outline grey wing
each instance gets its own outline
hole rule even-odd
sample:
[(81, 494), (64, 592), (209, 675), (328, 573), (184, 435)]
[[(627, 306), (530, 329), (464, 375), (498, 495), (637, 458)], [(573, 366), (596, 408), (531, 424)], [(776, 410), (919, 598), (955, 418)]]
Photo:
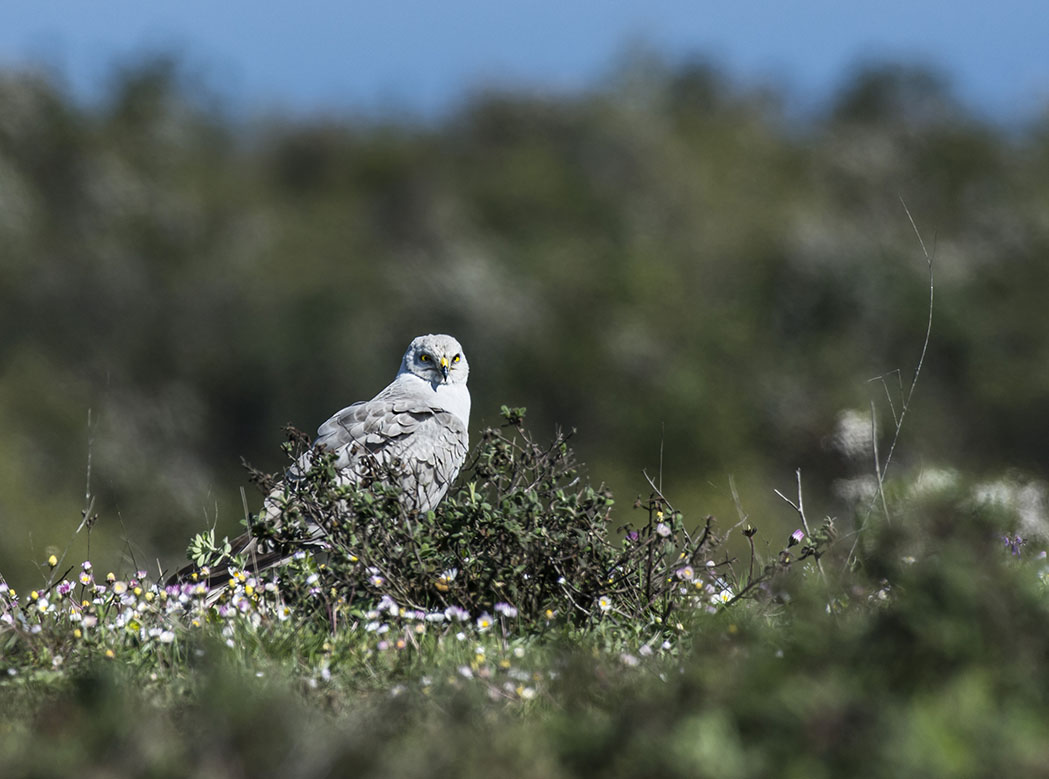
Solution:
[(337, 413), (320, 427), (315, 445), (322, 445), (337, 455), (336, 465), (342, 477), (350, 481), (359, 479), (368, 457), (398, 473), (407, 503), (420, 512), (431, 510), (438, 504), (457, 475), (466, 456), (468, 445), (468, 432), (461, 420), (451, 413), (417, 401), (402, 399), (378, 398), (371, 401), (357, 403)]

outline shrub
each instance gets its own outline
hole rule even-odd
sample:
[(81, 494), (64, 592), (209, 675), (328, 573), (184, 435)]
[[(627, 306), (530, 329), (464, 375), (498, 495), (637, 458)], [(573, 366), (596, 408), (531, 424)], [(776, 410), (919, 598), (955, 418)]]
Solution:
[[(254, 472), (254, 477), (281, 511), (262, 511), (251, 527), (265, 555), (288, 561), (277, 575), (283, 597), (332, 621), (340, 614), (362, 619), (379, 608), (485, 619), (511, 615), (525, 632), (541, 632), (553, 624), (580, 627), (597, 623), (628, 626), (631, 632), (668, 624), (673, 612), (711, 611), (749, 593), (791, 562), (787, 551), (755, 571), (753, 546), (748, 574), (737, 578), (711, 518), (691, 528), (658, 490), (634, 505), (642, 514), (641, 522), (615, 528), (610, 520), (614, 499), (605, 487), (588, 483), (568, 444), (571, 435), (558, 431), (550, 443), (542, 446), (523, 426), (524, 410), (502, 407), (504, 426), (485, 430), (459, 481), (460, 487), (435, 510), (419, 517), (400, 502), (393, 470), (373, 463), (359, 484), (339, 485), (332, 452), (317, 452), (304, 472), (281, 480)], [(251, 569), (253, 560), (228, 556), (228, 546), (198, 536), (190, 551), (211, 568)], [(292, 430), (286, 447), (293, 463), (303, 463), (309, 440)], [(803, 545), (800, 558), (819, 554), (817, 545)], [(301, 551), (306, 546), (323, 547), (322, 553), (311, 557)]]

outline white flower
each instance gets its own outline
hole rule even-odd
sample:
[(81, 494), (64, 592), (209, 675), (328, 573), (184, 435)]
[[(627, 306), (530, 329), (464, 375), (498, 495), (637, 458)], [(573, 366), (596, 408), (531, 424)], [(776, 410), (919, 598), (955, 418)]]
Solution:
[(609, 611), (612, 607), (612, 603), (611, 599), (607, 596), (601, 596), (598, 600), (598, 605), (601, 611), (605, 612)]
[(445, 617), (450, 621), (454, 619), (455, 621), (462, 622), (469, 620), (470, 616), (469, 612), (458, 606), (453, 605), (446, 608), (444, 612)]
[(863, 457), (872, 450), (872, 427), (870, 413), (863, 411), (849, 409), (839, 413), (837, 421), (837, 429), (830, 442), (830, 446), (838, 451), (846, 457), (855, 458)]

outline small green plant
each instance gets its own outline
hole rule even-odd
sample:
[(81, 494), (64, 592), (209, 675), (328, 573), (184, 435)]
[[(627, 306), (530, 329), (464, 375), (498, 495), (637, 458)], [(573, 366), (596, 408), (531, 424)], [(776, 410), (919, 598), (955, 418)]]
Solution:
[(227, 558), (231, 555), (232, 548), (228, 538), (224, 538), (220, 541), (216, 541), (215, 530), (213, 526), (208, 530), (197, 534), (192, 538), (187, 551), (187, 555), (192, 562), (199, 567), (206, 566), (215, 561)]

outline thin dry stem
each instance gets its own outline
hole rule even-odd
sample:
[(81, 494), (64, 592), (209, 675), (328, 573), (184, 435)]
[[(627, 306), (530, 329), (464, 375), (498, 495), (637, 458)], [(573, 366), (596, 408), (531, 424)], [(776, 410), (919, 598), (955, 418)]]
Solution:
[(927, 325), (921, 350), (910, 386), (905, 396), (901, 397), (901, 405), (898, 417), (889, 398), (895, 423), (894, 433), (884, 460), (880, 465), (876, 454), (876, 472), (878, 483), (878, 490), (871, 500), (858, 527), (854, 532), (855, 538), (846, 561), (847, 567), (855, 561), (855, 554), (861, 535), (869, 520), (876, 502), (880, 500), (888, 517), (883, 487), (885, 477), (892, 460), (925, 360), (931, 339), (934, 310), (934, 298), (935, 288), (933, 255), (929, 253), (909, 209), (901, 196), (900, 201), (915, 234), (927, 263), (929, 292)]

